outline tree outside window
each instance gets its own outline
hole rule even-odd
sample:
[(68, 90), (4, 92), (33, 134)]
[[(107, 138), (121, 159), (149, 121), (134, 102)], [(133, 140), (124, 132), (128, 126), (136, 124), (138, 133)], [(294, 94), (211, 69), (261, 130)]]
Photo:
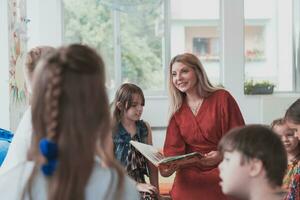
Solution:
[(114, 1), (108, 0), (104, 1), (94, 0), (63, 0), (64, 6), (64, 43), (81, 43), (90, 45), (97, 49), (104, 58), (106, 63), (107, 83), (108, 88), (114, 90), (123, 82), (130, 82), (135, 83), (142, 87), (145, 91), (160, 91), (164, 90), (164, 70), (163, 66), (164, 58), (163, 46), (164, 42), (164, 1), (160, 0), (122, 0)]

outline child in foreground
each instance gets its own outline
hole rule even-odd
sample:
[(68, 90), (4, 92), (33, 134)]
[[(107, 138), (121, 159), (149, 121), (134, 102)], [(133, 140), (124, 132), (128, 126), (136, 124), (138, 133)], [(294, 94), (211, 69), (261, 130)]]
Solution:
[[(286, 111), (284, 119), (288, 127), (294, 132), (296, 137), (298, 137), (299, 140), (300, 138), (300, 99), (297, 99)], [(300, 159), (299, 156), (297, 156), (298, 162), (297, 166), (294, 167), (294, 169), (290, 186), (290, 191), (291, 197), (288, 199), (299, 200), (300, 198), (300, 178), (299, 159)]]
[(223, 161), (219, 164), (221, 182), (220, 183), (223, 193), (230, 196), (240, 199), (253, 200), (281, 200), (284, 198), (285, 194), (281, 188), (284, 175), (287, 168), (287, 156), (283, 145), (279, 137), (270, 129), (262, 125), (251, 125), (241, 128), (237, 128), (232, 130), (222, 138), (219, 144), (219, 149), (223, 154)]
[[(105, 85), (105, 67), (102, 57), (86, 45), (74, 44), (66, 47), (61, 47), (50, 56), (40, 62), (33, 77), (32, 116), (33, 130), (30, 155), (34, 163), (34, 168), (29, 178), (26, 182), (23, 199), (56, 200), (101, 200), (137, 200), (139, 196), (131, 180), (123, 174), (122, 170), (116, 162), (108, 157), (104, 147), (111, 136), (108, 100)], [(17, 185), (20, 180), (15, 180)]]

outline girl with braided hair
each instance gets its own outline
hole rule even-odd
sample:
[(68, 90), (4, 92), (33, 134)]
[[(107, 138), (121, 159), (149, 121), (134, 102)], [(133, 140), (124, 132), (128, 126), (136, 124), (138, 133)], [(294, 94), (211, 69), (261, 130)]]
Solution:
[(103, 59), (92, 49), (84, 45), (74, 44), (59, 49), (39, 65), (34, 76), (34, 85), (32, 103), (32, 115), (33, 133), (31, 151), (31, 157), (34, 162), (33, 171), (29, 178), (22, 199), (55, 200), (80, 200), (84, 199), (91, 200), (115, 200), (119, 199), (126, 200), (140, 199), (132, 181), (123, 173), (122, 168), (106, 153), (105, 146), (111, 137), (109, 108), (105, 85), (105, 73)]

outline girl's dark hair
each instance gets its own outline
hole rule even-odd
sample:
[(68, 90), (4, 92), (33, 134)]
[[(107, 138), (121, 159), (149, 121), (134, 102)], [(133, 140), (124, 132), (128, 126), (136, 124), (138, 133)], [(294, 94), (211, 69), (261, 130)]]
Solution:
[(221, 140), (218, 147), (221, 152), (228, 152), (237, 151), (241, 153), (246, 160), (254, 159), (255, 158), (261, 160), (264, 166), (266, 173), (267, 178), (270, 184), (274, 186), (281, 186), (285, 172), (287, 168), (287, 156), (283, 145), (279, 136), (274, 133), (271, 129), (266, 126), (260, 125), (249, 125), (247, 126), (233, 129), (226, 134)]
[[(33, 136), (31, 150), (32, 158), (35, 162), (35, 169), (32, 174), (27, 185), (27, 191), (31, 195), (31, 190), (35, 175), (41, 164), (39, 159), (40, 155), (38, 144), (42, 138), (49, 138), (58, 144), (58, 165), (56, 170), (52, 176), (48, 179), (48, 200), (64, 200), (68, 199), (77, 200), (81, 200), (85, 198), (85, 188), (91, 175), (95, 162), (96, 148), (104, 150), (106, 138), (111, 137), (111, 125), (109, 110), (109, 105), (105, 85), (105, 78), (104, 63), (101, 57), (92, 49), (86, 46), (77, 44), (74, 44), (69, 46), (58, 49), (51, 56), (46, 58), (38, 67), (34, 79), (34, 86), (32, 104), (32, 110)], [(122, 187), (124, 177), (121, 167), (117, 164), (108, 156), (106, 152), (102, 152), (101, 159), (104, 163), (118, 172), (119, 177), (118, 187)]]
[(285, 117), (284, 117), (286, 121), (290, 121), (296, 124), (300, 124), (300, 99), (297, 99), (287, 110), (285, 114)]
[[(143, 107), (145, 104), (145, 100), (143, 92), (141, 88), (134, 84), (130, 83), (125, 83), (120, 86), (120, 87), (116, 92), (113, 104), (113, 126), (115, 129), (118, 123), (119, 123), (124, 112), (129, 109), (132, 105), (133, 101), (133, 95), (137, 94), (138, 95), (142, 98), (142, 103)], [(120, 106), (117, 106), (118, 103)]]

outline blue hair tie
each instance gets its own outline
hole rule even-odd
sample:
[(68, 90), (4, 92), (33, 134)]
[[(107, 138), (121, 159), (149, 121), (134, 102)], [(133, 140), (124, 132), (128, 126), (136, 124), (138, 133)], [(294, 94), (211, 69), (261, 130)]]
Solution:
[(47, 164), (43, 164), (41, 167), (41, 169), (44, 175), (47, 176), (52, 176), (55, 170), (56, 170), (57, 164), (57, 160), (50, 160), (52, 161), (48, 161)]
[(40, 140), (39, 145), (40, 150), (42, 155), (47, 159), (47, 163), (43, 164), (41, 168), (44, 175), (47, 176), (51, 176), (54, 172), (57, 166), (58, 147), (56, 143), (45, 138), (44, 138)]

